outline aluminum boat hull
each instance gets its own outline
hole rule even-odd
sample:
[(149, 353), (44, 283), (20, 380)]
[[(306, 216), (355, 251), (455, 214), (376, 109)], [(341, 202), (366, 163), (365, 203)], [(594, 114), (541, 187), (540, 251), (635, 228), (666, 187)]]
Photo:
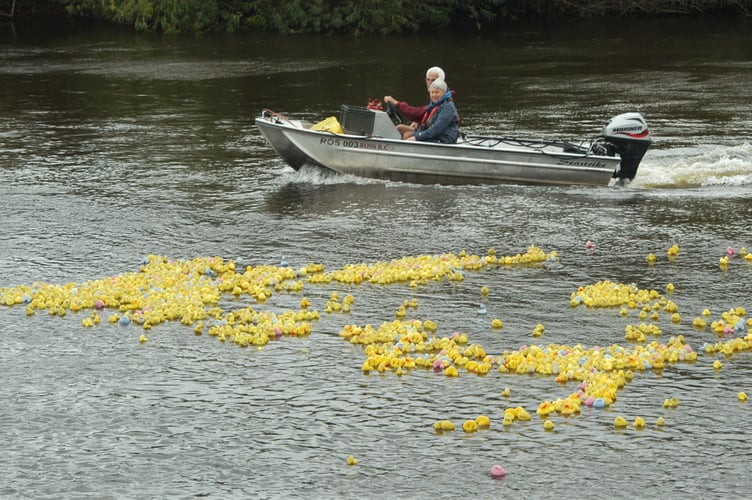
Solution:
[(380, 138), (311, 130), (299, 122), (278, 118), (274, 115), (263, 114), (254, 122), (272, 147), (292, 168), (297, 170), (306, 164), (317, 165), (340, 173), (369, 178), (407, 182), (437, 184), (496, 184), (501, 183), (551, 185), (579, 185), (608, 186), (620, 165), (619, 156), (602, 156), (581, 152), (571, 153), (550, 145), (537, 148), (520, 145), (515, 147), (502, 143), (460, 143), (451, 145)]

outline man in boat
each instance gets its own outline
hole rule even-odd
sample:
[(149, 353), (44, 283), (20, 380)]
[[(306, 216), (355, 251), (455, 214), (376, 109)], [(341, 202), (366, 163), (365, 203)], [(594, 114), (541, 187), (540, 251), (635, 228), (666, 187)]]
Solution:
[[(388, 95), (383, 98), (384, 103), (394, 105), (399, 112), (408, 120), (412, 121), (409, 125), (405, 124), (398, 124), (397, 128), (401, 135), (406, 138), (405, 133), (408, 137), (419, 123), (430, 103), (430, 98), (427, 104), (420, 106), (412, 106), (404, 101), (399, 101), (390, 95)], [(430, 86), (436, 79), (446, 80), (445, 73), (442, 68), (435, 66), (430, 68), (426, 72), (426, 87), (430, 92)]]
[(459, 118), (456, 107), (452, 99), (452, 93), (443, 79), (436, 79), (429, 88), (430, 101), (418, 125), (406, 133), (407, 137), (403, 134), (403, 139), (417, 141), (434, 142), (448, 144), (455, 144), (459, 135), (458, 124)]

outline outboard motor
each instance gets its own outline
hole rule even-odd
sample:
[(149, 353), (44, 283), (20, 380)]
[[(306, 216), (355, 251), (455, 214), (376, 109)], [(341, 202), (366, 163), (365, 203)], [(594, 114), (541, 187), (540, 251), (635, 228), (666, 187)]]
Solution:
[(629, 182), (635, 177), (639, 165), (651, 142), (649, 130), (646, 122), (640, 113), (632, 112), (618, 115), (610, 120), (604, 127), (600, 135), (604, 140), (609, 155), (619, 154), (621, 159), (620, 168), (614, 175), (621, 182)]

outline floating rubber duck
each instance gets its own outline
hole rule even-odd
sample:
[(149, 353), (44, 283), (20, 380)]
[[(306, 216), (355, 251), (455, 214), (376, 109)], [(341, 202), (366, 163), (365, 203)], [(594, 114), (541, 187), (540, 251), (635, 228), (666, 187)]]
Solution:
[(480, 290), (482, 296), (486, 296), (489, 294), (489, 290), (488, 286), (482, 286)]
[(503, 323), (501, 319), (495, 318), (494, 320), (493, 318), (491, 325), (493, 329), (502, 329), (503, 327)]
[(545, 420), (543, 425), (545, 430), (547, 431), (551, 431), (554, 430), (554, 423), (550, 420)]
[(358, 460), (352, 455), (349, 455), (347, 458), (347, 464), (351, 466), (357, 465), (358, 464)]
[(505, 387), (505, 389), (501, 392), (501, 396), (507, 398), (511, 396), (511, 391), (509, 387)]
[(713, 367), (716, 371), (721, 370), (722, 366), (723, 366), (721, 362), (719, 360), (715, 360), (713, 364)]
[(506, 472), (504, 468), (500, 465), (496, 464), (491, 467), (491, 474), (492, 478), (496, 479), (503, 478), (506, 474)]
[(626, 428), (628, 424), (626, 419), (625, 418), (621, 416), (617, 416), (614, 420), (614, 427), (617, 429), (621, 429)]
[(488, 416), (484, 415), (479, 415), (475, 420), (478, 428), (481, 429), (488, 429), (490, 426), (490, 420)]
[(663, 404), (664, 408), (677, 408), (679, 404), (679, 402), (677, 398), (673, 397), (671, 398), (665, 399)]
[(139, 342), (142, 343), (144, 343), (148, 341), (147, 337), (146, 336), (142, 334), (139, 338)]
[(725, 252), (728, 257), (735, 257), (737, 254), (737, 252), (735, 248), (731, 246), (728, 246), (725, 251)]
[(450, 431), (454, 431), (455, 429), (455, 425), (449, 420), (441, 420), (434, 423), (434, 428), (437, 432)]
[(747, 401), (748, 397), (746, 393), (743, 391), (742, 391), (738, 393), (738, 399), (740, 402), (744, 402)]
[(655, 424), (659, 427), (663, 427), (665, 424), (665, 420), (663, 416), (659, 416), (656, 420)]
[(595, 245), (592, 241), (588, 240), (587, 240), (585, 244), (585, 247), (586, 251), (590, 252), (594, 250), (595, 249)]
[(667, 251), (667, 255), (669, 258), (673, 258), (677, 256), (680, 250), (679, 246), (677, 244), (673, 244)]
[(534, 337), (538, 337), (542, 336), (545, 330), (544, 324), (538, 323), (534, 329), (532, 333), (533, 338)]
[(474, 432), (478, 431), (479, 427), (476, 421), (474, 420), (466, 420), (463, 424), (462, 429), (463, 427), (463, 431), (467, 433)]
[(655, 263), (656, 259), (656, 258), (655, 254), (651, 253), (650, 253), (646, 256), (646, 260), (649, 265), (653, 265)]
[(487, 310), (485, 305), (481, 303), (476, 314), (483, 315), (487, 314)]
[(636, 417), (633, 423), (633, 427), (636, 429), (643, 429), (645, 426), (645, 420), (641, 417), (637, 416), (639, 417)]

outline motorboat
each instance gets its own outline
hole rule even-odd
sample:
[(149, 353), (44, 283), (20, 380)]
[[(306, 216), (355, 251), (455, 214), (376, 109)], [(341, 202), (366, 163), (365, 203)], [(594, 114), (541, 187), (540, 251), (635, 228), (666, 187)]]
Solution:
[(342, 104), (339, 120), (334, 117), (329, 118), (335, 127), (320, 127), (321, 122), (293, 119), (265, 108), (254, 121), (261, 133), (280, 157), (296, 171), (309, 164), (339, 173), (376, 179), (427, 184), (485, 184), (584, 185), (603, 186), (628, 183), (635, 177), (640, 163), (651, 142), (648, 126), (641, 113), (631, 112), (618, 115), (608, 121), (597, 136), (578, 142), (470, 135), (461, 134), (456, 144), (447, 144), (402, 140), (395, 126), (401, 119), (393, 108), (386, 111)]

